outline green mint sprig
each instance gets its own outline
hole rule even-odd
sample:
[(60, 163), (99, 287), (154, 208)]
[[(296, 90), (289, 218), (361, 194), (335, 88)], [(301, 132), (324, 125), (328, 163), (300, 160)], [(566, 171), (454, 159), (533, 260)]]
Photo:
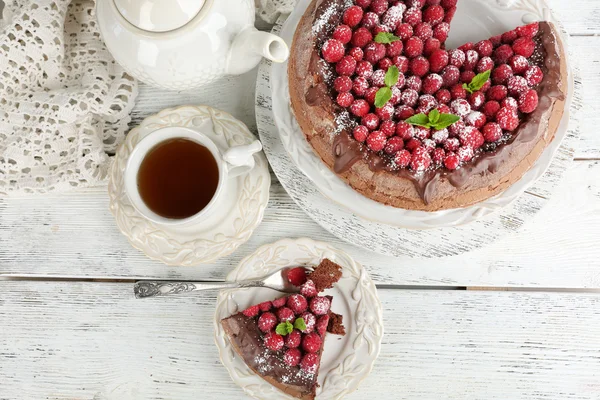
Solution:
[(389, 67), (386, 73), (384, 80), (385, 86), (380, 88), (377, 92), (375, 98), (375, 107), (380, 108), (384, 106), (392, 97), (392, 92), (391, 88), (398, 82), (400, 72), (397, 67), (393, 65)]
[(436, 130), (440, 130), (446, 128), (451, 125), (460, 120), (459, 116), (452, 114), (440, 113), (437, 109), (433, 109), (427, 115), (422, 113), (421, 114), (417, 114), (404, 121), (410, 124), (427, 128), (432, 128)]
[(481, 89), (484, 85), (489, 79), (491, 74), (491, 69), (477, 75), (472, 79), (470, 83), (463, 83), (463, 88), (471, 94)]
[(401, 38), (391, 33), (387, 32), (379, 32), (375, 37), (374, 41), (378, 43), (385, 44), (389, 44), (401, 40)]
[(306, 330), (306, 326), (305, 322), (303, 318), (297, 318), (293, 324), (288, 321), (282, 322), (277, 325), (275, 330), (277, 334), (285, 336), (291, 333), (295, 328), (302, 331)]
[(294, 323), (294, 327), (299, 330), (302, 331), (306, 330), (306, 326), (305, 322), (303, 318), (297, 318), (295, 322)]

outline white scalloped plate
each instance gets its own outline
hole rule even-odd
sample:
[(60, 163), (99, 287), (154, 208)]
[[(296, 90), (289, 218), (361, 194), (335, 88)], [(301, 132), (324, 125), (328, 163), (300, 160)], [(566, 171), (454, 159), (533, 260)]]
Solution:
[(119, 148), (110, 169), (108, 190), (110, 201), (110, 209), (116, 220), (118, 227), (134, 247), (142, 251), (149, 257), (169, 265), (186, 266), (208, 263), (231, 253), (248, 240), (262, 220), (269, 198), (270, 176), (266, 159), (262, 152), (255, 154), (256, 166), (247, 174), (228, 180), (226, 190), (229, 194), (212, 217), (200, 224), (183, 228), (164, 227), (151, 222), (138, 213), (129, 200), (124, 190), (123, 173), (130, 153), (140, 140), (154, 130), (169, 126), (180, 126), (198, 130), (209, 136), (223, 147), (248, 144), (255, 140), (254, 136), (243, 123), (227, 113), (207, 106), (183, 106), (176, 108), (166, 109), (145, 119), (140, 125), (129, 132), (125, 141)]
[[(298, 168), (313, 181), (321, 193), (339, 204), (355, 215), (374, 222), (409, 229), (427, 229), (439, 227), (451, 227), (466, 224), (491, 214), (513, 202), (547, 170), (567, 131), (568, 115), (564, 117), (555, 138), (532, 168), (522, 178), (503, 193), (467, 208), (453, 209), (431, 212), (408, 210), (388, 206), (370, 199), (355, 191), (327, 167), (315, 153), (306, 140), (292, 113), (290, 106), (287, 63), (273, 65), (271, 78), (274, 118), (285, 148)], [(549, 9), (542, 0), (505, 1), (501, 0), (485, 2), (473, 0), (461, 0), (452, 27), (449, 38), (449, 48), (455, 47), (463, 43), (489, 37), (507, 31), (525, 23), (537, 20), (546, 20), (557, 23)], [(280, 35), (290, 46), (297, 25), (310, 1), (300, 0), (298, 4), (281, 29)], [(569, 93), (573, 91), (572, 73), (570, 73)], [(569, 96), (565, 108), (569, 108), (572, 96)]]
[[(383, 332), (382, 310), (375, 285), (364, 269), (347, 254), (324, 243), (304, 238), (300, 239), (285, 239), (259, 248), (251, 255), (247, 257), (228, 275), (227, 280), (236, 280), (255, 279), (287, 266), (305, 265), (312, 266), (317, 264), (326, 257), (342, 266), (343, 275), (339, 282), (325, 293), (333, 296), (332, 310), (342, 315), (347, 334), (342, 337), (330, 334), (326, 337), (318, 380), (320, 386), (317, 390), (317, 400), (338, 399), (357, 389), (360, 382), (368, 376), (380, 351)], [(262, 400), (281, 399), (295, 399), (275, 388), (253, 373), (233, 349), (222, 328), (220, 320), (260, 302), (280, 297), (282, 293), (262, 288), (236, 289), (221, 291), (218, 296), (214, 320), (215, 338), (221, 361), (233, 379), (248, 395)]]

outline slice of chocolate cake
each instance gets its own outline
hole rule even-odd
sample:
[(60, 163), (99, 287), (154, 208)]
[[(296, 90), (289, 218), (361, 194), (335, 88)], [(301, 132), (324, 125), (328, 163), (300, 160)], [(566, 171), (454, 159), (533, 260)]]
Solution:
[[(318, 385), (317, 380), (326, 333), (345, 334), (341, 315), (333, 313), (330, 309), (333, 297), (318, 295), (325, 288), (331, 288), (341, 277), (341, 267), (325, 258), (307, 277), (305, 282), (294, 282), (294, 284), (301, 283), (300, 294), (294, 294), (258, 304), (220, 321), (234, 349), (253, 372), (280, 390), (297, 398), (307, 400), (314, 399)], [(304, 273), (293, 273), (295, 277), (304, 276)]]

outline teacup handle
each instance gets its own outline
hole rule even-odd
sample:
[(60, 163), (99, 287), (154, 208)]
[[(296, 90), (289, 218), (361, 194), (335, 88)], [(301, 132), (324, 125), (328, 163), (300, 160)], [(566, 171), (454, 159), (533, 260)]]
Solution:
[(223, 155), (223, 160), (225, 161), (229, 177), (236, 177), (244, 174), (250, 171), (255, 165), (254, 154), (262, 150), (262, 145), (260, 141), (256, 140), (248, 145), (230, 147)]

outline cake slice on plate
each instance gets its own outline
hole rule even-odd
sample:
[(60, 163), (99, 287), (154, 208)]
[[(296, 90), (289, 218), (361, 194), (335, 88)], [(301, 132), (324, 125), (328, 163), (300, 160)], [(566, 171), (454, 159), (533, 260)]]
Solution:
[(333, 286), (342, 276), (341, 267), (325, 258), (313, 271), (307, 274), (305, 268), (299, 267), (289, 271), (288, 278), (292, 284), (300, 287), (300, 293), (291, 295), (254, 305), (241, 312), (220, 321), (225, 332), (234, 349), (252, 371), (275, 387), (289, 395), (305, 400), (314, 399), (318, 385), (317, 380), (325, 338), (328, 332), (343, 335), (342, 317), (331, 311), (332, 296), (319, 296), (320, 292)]

